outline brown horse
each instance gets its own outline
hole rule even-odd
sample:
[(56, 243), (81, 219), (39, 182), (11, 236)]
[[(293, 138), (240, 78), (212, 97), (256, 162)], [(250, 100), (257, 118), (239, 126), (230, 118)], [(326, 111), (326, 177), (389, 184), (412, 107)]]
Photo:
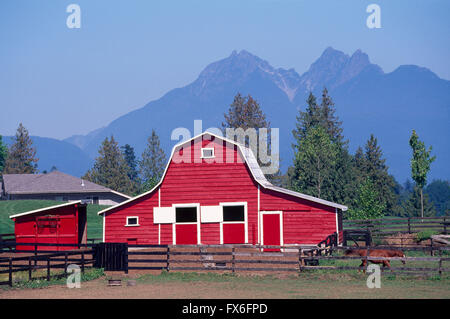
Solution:
[[(400, 257), (405, 258), (405, 254), (400, 250), (394, 250), (374, 249), (370, 249), (368, 257)], [(345, 251), (345, 256), (357, 256), (366, 257), (368, 250), (366, 249), (350, 249)], [(383, 264), (383, 269), (387, 267), (391, 269), (389, 260), (368, 260), (369, 262), (377, 264)], [(367, 259), (362, 259), (362, 264), (358, 267), (364, 267), (363, 271), (365, 274), (365, 268), (367, 264)], [(405, 264), (405, 260), (402, 260), (402, 263)]]

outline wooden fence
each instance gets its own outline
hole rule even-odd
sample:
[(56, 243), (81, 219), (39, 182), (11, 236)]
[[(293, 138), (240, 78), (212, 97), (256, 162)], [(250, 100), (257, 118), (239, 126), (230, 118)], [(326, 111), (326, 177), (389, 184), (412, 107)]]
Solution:
[(370, 232), (373, 236), (397, 233), (414, 233), (426, 230), (433, 230), (440, 233), (447, 234), (450, 226), (450, 217), (446, 216), (441, 217), (422, 217), (394, 218), (371, 219), (363, 220), (344, 220), (343, 223), (344, 230), (365, 230)]
[(13, 285), (13, 273), (22, 272), (28, 272), (28, 280), (37, 279), (39, 278), (33, 277), (33, 272), (40, 269), (46, 269), (46, 277), (38, 277), (41, 279), (45, 279), (50, 281), (52, 277), (51, 272), (52, 269), (64, 269), (64, 273), (60, 275), (66, 275), (69, 264), (76, 264), (80, 266), (82, 274), (84, 272), (86, 267), (92, 267), (95, 260), (95, 250), (91, 248), (92, 249), (83, 249), (74, 251), (48, 252), (39, 251), (38, 253), (30, 254), (24, 253), (20, 251), (21, 255), (27, 255), (25, 256), (16, 256), (0, 257), (0, 274), (8, 274), (8, 281), (0, 281), (0, 285)]
[[(130, 245), (125, 257), (127, 268), (123, 271), (136, 270), (196, 271), (243, 272), (295, 272), (300, 273), (313, 270), (362, 270), (361, 266), (351, 265), (354, 260), (366, 261), (379, 260), (405, 261), (410, 264), (419, 264), (412, 267), (391, 267), (392, 274), (431, 275), (441, 275), (450, 270), (445, 263), (450, 261), (447, 253), (450, 249), (449, 247), (440, 247), (432, 249), (428, 247), (409, 247), (403, 251), (434, 251), (434, 257), (371, 257), (369, 251), (369, 256), (361, 257), (347, 256), (337, 253), (344, 249), (349, 249), (355, 247), (331, 247), (323, 248), (299, 246), (263, 246), (241, 245), (185, 245), (181, 246), (161, 245)], [(350, 265), (339, 265), (342, 261), (349, 262)], [(383, 249), (399, 249), (396, 247), (388, 247), (384, 246)], [(365, 247), (364, 249), (373, 250), (379, 247)]]

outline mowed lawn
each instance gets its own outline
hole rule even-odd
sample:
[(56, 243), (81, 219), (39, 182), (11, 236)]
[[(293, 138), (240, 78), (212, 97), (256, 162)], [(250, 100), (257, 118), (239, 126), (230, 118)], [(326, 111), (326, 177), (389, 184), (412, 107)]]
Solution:
[[(38, 209), (62, 204), (64, 202), (48, 200), (7, 200), (3, 201), (0, 201), (0, 234), (10, 233), (14, 233), (14, 222), (9, 217), (9, 216), (29, 211)], [(94, 238), (102, 238), (102, 228), (103, 222), (102, 217), (96, 214), (101, 210), (110, 206), (88, 204), (87, 209), (87, 234), (89, 239)]]

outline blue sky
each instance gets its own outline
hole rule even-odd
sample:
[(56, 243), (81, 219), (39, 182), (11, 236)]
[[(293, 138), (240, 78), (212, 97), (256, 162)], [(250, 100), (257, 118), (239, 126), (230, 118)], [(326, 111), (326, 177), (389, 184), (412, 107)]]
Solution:
[[(1, 0), (0, 8), (0, 135), (12, 135), (21, 121), (32, 135), (63, 138), (76, 134), (83, 134), (106, 125), (117, 117), (160, 97), (169, 90), (191, 83), (206, 65), (231, 54), (232, 50), (246, 50), (266, 60), (275, 67), (294, 68), (301, 75), (326, 47), (331, 46), (348, 54), (360, 49), (367, 53), (372, 61), (388, 72), (403, 64), (414, 64), (427, 67), (443, 79), (450, 79), (450, 42), (449, 1), (425, 0), (370, 1), (356, 0), (327, 1), (253, 0), (201, 1), (197, 0), (169, 1), (39, 0)], [(367, 29), (366, 24), (366, 8), (371, 2), (381, 6), (381, 29)], [(68, 29), (66, 25), (66, 6), (76, 2), (81, 8), (81, 29)]]

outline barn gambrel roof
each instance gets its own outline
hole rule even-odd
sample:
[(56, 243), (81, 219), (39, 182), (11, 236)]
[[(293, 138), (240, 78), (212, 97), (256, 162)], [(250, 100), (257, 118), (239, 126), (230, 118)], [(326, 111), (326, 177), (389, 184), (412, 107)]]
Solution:
[(347, 210), (347, 206), (342, 205), (315, 197), (279, 187), (272, 184), (266, 179), (251, 149), (246, 147), (240, 143), (223, 137), (210, 132), (204, 132), (188, 140), (179, 143), (173, 147), (170, 158), (167, 164), (164, 172), (160, 180), (156, 186), (149, 191), (118, 204), (98, 212), (99, 215), (116, 208), (134, 201), (151, 193), (161, 185), (163, 181), (176, 150), (182, 147), (182, 146), (195, 140), (200, 140), (207, 136), (215, 138), (237, 146), (239, 151), (247, 165), (250, 171), (252, 176), (257, 183), (265, 189), (268, 189), (276, 192), (285, 194), (306, 200), (345, 211)]

